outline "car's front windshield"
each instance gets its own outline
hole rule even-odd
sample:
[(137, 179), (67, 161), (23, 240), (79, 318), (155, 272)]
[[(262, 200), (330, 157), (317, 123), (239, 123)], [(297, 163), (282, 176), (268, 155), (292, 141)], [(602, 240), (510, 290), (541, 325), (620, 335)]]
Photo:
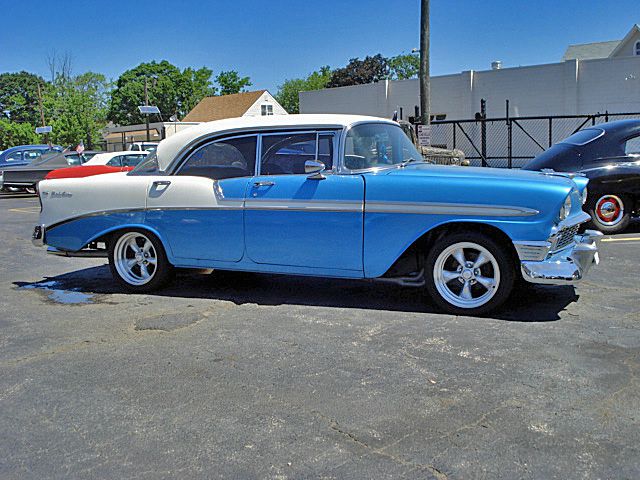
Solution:
[(345, 142), (344, 165), (349, 170), (359, 170), (397, 166), (411, 162), (423, 162), (422, 157), (411, 141), (399, 126), (383, 123), (368, 123), (354, 126), (348, 131)]

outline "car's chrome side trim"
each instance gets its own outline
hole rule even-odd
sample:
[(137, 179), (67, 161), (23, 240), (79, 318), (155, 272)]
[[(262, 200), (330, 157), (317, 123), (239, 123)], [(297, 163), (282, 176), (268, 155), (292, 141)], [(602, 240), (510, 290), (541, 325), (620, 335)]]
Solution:
[(245, 209), (254, 210), (275, 210), (298, 211), (317, 211), (340, 212), (363, 212), (363, 203), (358, 201), (324, 200), (315, 201), (274, 199), (260, 199), (248, 198), (245, 202)]
[(448, 203), (416, 202), (366, 202), (365, 209), (365, 213), (394, 213), (417, 214), (458, 215), (501, 217), (509, 217), (532, 216), (538, 214), (538, 210), (525, 207), (510, 206)]

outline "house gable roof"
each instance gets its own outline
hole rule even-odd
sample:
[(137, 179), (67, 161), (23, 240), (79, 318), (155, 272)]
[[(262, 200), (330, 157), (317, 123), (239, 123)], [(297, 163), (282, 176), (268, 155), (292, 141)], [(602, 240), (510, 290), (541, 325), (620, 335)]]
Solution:
[(614, 50), (610, 54), (611, 57), (617, 56), (627, 45), (634, 37), (636, 34), (640, 34), (640, 25), (635, 24), (623, 39), (619, 43)]
[(590, 43), (571, 45), (568, 46), (562, 58), (562, 61), (577, 59), (575, 60), (585, 60), (602, 58), (606, 58), (612, 55), (612, 53), (621, 42), (617, 40), (615, 41), (611, 41)]
[(266, 90), (259, 90), (257, 91), (247, 92), (218, 96), (205, 97), (184, 117), (183, 122), (205, 122), (230, 118), (240, 117), (245, 114), (250, 107), (255, 103)]

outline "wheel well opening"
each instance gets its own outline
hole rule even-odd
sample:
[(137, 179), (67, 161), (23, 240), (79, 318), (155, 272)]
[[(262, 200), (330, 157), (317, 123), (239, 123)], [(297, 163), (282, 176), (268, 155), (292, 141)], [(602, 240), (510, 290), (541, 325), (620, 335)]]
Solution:
[(110, 243), (113, 239), (121, 233), (128, 231), (134, 228), (148, 233), (152, 235), (157, 238), (160, 243), (163, 244), (162, 240), (159, 239), (155, 233), (151, 230), (147, 228), (137, 226), (135, 227), (121, 227), (104, 234), (88, 243), (87, 246), (95, 245), (99, 243), (104, 243), (108, 252), (110, 245)]
[(513, 262), (514, 266), (518, 265), (519, 259), (517, 252), (511, 240), (508, 235), (498, 228), (491, 225), (472, 222), (456, 222), (441, 225), (427, 232), (413, 242), (393, 264), (383, 276), (387, 278), (399, 277), (411, 274), (420, 271), (424, 266), (424, 258), (430, 247), (438, 240), (447, 234), (458, 233), (474, 233), (481, 232), (490, 237), (505, 248)]

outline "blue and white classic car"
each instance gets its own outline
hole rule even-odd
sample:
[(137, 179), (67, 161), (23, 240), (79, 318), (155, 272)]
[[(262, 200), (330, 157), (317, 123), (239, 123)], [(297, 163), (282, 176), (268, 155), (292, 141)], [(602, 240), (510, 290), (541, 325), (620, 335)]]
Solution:
[(597, 259), (597, 232), (578, 233), (579, 226), (590, 218), (581, 208), (586, 199), (586, 178), (542, 173), (426, 164), (397, 123), (380, 118), (342, 115), (288, 115), (221, 120), (194, 126), (161, 142), (157, 150), (131, 172), (42, 181), (39, 185), (42, 210), (32, 238), (36, 245), (48, 244), (50, 253), (68, 256), (107, 256), (114, 279), (131, 292), (149, 292), (168, 283), (175, 268), (201, 268), (362, 279), (375, 279), (424, 288), (441, 309), (456, 314), (481, 314), (500, 305), (510, 294), (519, 275), (532, 283), (569, 284), (579, 281)]

